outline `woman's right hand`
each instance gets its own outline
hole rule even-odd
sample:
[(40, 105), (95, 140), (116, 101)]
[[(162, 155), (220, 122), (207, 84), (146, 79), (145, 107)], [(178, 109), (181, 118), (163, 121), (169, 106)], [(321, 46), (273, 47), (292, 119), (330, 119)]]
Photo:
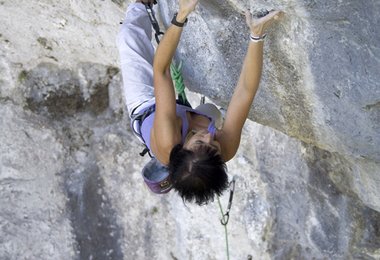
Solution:
[(183, 22), (191, 12), (195, 10), (196, 5), (198, 4), (199, 0), (179, 0), (179, 11), (177, 17), (177, 18), (179, 22)]

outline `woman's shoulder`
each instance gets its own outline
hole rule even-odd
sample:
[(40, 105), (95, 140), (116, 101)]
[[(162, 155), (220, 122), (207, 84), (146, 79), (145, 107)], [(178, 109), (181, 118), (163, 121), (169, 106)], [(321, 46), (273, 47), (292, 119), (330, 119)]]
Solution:
[(151, 130), (151, 150), (155, 156), (162, 164), (166, 165), (169, 163), (170, 153), (173, 147), (178, 144), (182, 142), (181, 129), (181, 118), (177, 117), (174, 123), (167, 124), (171, 126), (163, 127), (157, 127), (153, 126)]

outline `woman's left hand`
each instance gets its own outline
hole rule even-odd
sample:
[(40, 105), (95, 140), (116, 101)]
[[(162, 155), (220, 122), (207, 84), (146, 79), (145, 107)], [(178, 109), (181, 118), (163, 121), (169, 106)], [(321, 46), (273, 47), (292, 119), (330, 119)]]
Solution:
[(284, 13), (281, 11), (271, 11), (266, 15), (260, 18), (256, 19), (252, 18), (252, 16), (248, 9), (245, 13), (246, 17), (246, 22), (250, 29), (253, 36), (261, 37), (265, 33), (266, 29), (270, 27), (273, 22), (274, 21), (280, 18)]

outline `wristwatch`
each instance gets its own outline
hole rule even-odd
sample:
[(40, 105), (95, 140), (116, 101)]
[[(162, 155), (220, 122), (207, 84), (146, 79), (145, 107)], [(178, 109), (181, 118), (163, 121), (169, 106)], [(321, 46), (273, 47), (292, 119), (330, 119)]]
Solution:
[(186, 24), (188, 20), (186, 17), (186, 20), (182, 23), (178, 22), (176, 18), (177, 18), (178, 13), (175, 13), (171, 22), (172, 24), (177, 26), (180, 27), (184, 27)]

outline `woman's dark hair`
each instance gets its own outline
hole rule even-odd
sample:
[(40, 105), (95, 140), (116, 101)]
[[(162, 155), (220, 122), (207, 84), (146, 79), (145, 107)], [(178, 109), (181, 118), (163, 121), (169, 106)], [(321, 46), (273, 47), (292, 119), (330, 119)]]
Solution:
[(199, 145), (193, 150), (188, 150), (183, 148), (183, 145), (179, 144), (171, 150), (169, 165), (170, 178), (174, 189), (177, 191), (184, 201), (193, 202), (193, 201), (199, 205), (203, 205), (206, 204), (214, 199), (215, 194), (220, 196), (227, 187), (228, 185), (228, 177), (226, 173), (227, 168), (225, 163), (221, 157), (215, 149), (206, 145)]

